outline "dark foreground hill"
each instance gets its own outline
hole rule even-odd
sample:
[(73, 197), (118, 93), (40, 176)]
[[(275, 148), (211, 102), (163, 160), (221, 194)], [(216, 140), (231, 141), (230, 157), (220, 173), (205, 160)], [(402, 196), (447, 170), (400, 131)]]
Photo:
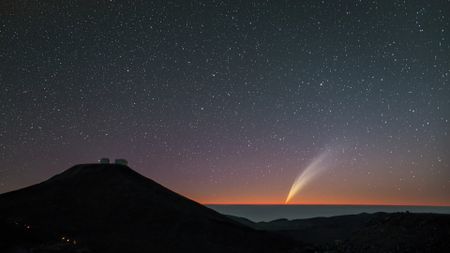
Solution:
[(318, 218), (291, 220), (283, 219), (276, 220), (269, 222), (261, 222), (255, 223), (246, 219), (235, 217), (230, 217), (246, 225), (261, 230), (275, 232), (303, 242), (312, 243), (316, 245), (316, 250), (320, 252), (413, 252), (450, 252), (450, 215), (444, 214), (411, 213), (406, 212), (404, 213), (384, 213), (349, 215), (324, 218)]
[(75, 166), (45, 182), (16, 191), (0, 195), (0, 252), (165, 252), (301, 252), (302, 244), (267, 232), (254, 230), (199, 204), (173, 192), (123, 165), (103, 164), (87, 164)]
[(448, 252), (450, 245), (450, 215), (401, 213), (387, 213), (365, 214), (296, 220), (281, 219), (270, 222), (261, 222), (257, 223), (241, 218), (227, 217), (173, 192), (123, 165), (87, 164), (75, 166), (45, 182), (16, 191), (0, 195), (0, 253), (89, 252), (96, 253), (121, 252), (296, 252)]

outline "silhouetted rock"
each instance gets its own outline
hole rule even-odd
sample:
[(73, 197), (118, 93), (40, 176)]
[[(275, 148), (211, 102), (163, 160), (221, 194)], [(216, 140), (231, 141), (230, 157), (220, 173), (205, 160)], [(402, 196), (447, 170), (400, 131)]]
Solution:
[(237, 217), (231, 217), (233, 219), (256, 229), (274, 232), (284, 235), (303, 242), (312, 243), (316, 244), (316, 250), (326, 252), (447, 252), (450, 248), (450, 215), (443, 214), (407, 213), (384, 213), (349, 215), (324, 218), (318, 218), (291, 220), (282, 219), (269, 222), (262, 222), (254, 223), (249, 220)]
[(117, 164), (86, 164), (76, 166), (44, 182), (16, 191), (0, 195), (0, 252), (5, 253), (31, 252), (36, 253), (63, 252), (73, 253), (120, 252), (298, 252), (447, 252), (450, 247), (450, 215), (402, 213), (388, 213), (365, 214), (295, 220), (280, 219), (269, 222), (255, 223), (245, 218), (225, 216), (171, 191), (125, 166)]
[(341, 249), (345, 252), (444, 252), (449, 252), (450, 246), (450, 215), (440, 214), (410, 213), (378, 213), (347, 240), (346, 244)]
[[(251, 229), (193, 201), (171, 191), (125, 166), (114, 164), (87, 164), (75, 166), (60, 174), (44, 182), (16, 191), (0, 195), (0, 220), (7, 225), (2, 233), (9, 233), (16, 241), (4, 236), (0, 237), (0, 252), (32, 249), (36, 252), (171, 252), (297, 252), (301, 244), (270, 233)], [(22, 237), (22, 233), (28, 233), (30, 238)], [(16, 229), (17, 236), (10, 233)]]

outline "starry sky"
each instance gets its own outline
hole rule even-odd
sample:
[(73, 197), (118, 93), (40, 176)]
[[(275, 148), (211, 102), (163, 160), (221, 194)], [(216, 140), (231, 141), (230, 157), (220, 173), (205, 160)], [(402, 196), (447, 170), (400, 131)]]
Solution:
[(133, 169), (177, 192), (202, 203), (283, 203), (296, 176), (326, 150), (334, 150), (330, 167), (303, 188), (290, 202), (308, 204), (395, 204), (450, 205), (450, 0), (376, 1), (241, 1), (149, 1), (35, 0), (21, 1), (5, 0), (0, 5), (0, 192), (6, 192), (40, 182), (78, 163), (96, 162), (101, 157), (126, 158)]

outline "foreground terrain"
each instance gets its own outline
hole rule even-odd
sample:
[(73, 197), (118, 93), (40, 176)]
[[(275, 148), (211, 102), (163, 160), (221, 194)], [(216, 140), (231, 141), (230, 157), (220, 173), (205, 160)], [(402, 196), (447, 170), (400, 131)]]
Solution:
[(260, 230), (275, 232), (298, 241), (315, 245), (315, 251), (334, 252), (448, 252), (450, 245), (450, 215), (444, 214), (406, 213), (384, 213), (349, 215), (326, 218), (318, 218), (291, 220), (281, 219), (268, 222), (260, 222), (256, 223), (246, 219), (237, 217), (230, 217), (250, 227)]
[(75, 166), (56, 176), (42, 183), (16, 191), (0, 195), (0, 252), (153, 252), (295, 252), (303, 246), (294, 240), (272, 233), (254, 230), (178, 194), (135, 172), (127, 166), (112, 164), (87, 164)]
[(75, 166), (39, 184), (0, 195), (0, 252), (10, 253), (29, 252), (206, 252), (446, 252), (450, 247), (450, 215), (399, 213), (387, 213), (365, 214), (297, 220), (282, 219), (269, 222), (256, 223), (243, 218), (222, 215), (180, 195), (135, 172), (127, 166), (111, 164), (84, 164)]

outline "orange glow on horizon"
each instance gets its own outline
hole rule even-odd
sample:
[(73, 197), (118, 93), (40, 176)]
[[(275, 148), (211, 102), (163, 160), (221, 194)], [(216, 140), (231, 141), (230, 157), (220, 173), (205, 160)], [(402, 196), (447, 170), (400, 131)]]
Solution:
[(450, 207), (450, 203), (407, 203), (401, 202), (403, 203), (379, 202), (368, 202), (370, 203), (364, 202), (301, 202), (285, 203), (281, 201), (279, 202), (229, 202), (225, 201), (223, 202), (198, 202), (204, 205), (331, 205), (354, 206), (427, 206), (446, 207)]
[(222, 196), (221, 198), (217, 197), (213, 199), (209, 198), (191, 198), (198, 202), (205, 205), (355, 205), (378, 206), (435, 206), (450, 207), (450, 202), (444, 201), (440, 199), (417, 199), (399, 196), (395, 197), (385, 198), (380, 197), (366, 198), (362, 196), (344, 196), (326, 197), (317, 195), (305, 197), (303, 197), (302, 201), (295, 199), (286, 204), (283, 199), (275, 196), (268, 196), (257, 198), (248, 195), (246, 196), (242, 196), (234, 200), (234, 198)]
[(382, 202), (378, 203), (377, 202), (371, 203), (327, 203), (320, 202), (314, 203), (294, 203), (274, 202), (198, 202), (204, 205), (262, 205), (260, 206), (267, 205), (267, 206), (274, 205), (295, 206), (299, 205), (310, 206), (364, 206), (429, 206), (446, 207), (450, 207), (450, 203), (423, 203), (425, 204), (419, 203), (386, 203)]
[(206, 205), (354, 205), (377, 206), (435, 206), (450, 207), (450, 202), (445, 202), (437, 200), (431, 201), (417, 201), (411, 200), (411, 201), (396, 199), (373, 199), (369, 201), (367, 199), (354, 197), (356, 198), (337, 198), (333, 199), (329, 198), (316, 198), (319, 200), (314, 200), (314, 198), (303, 199), (305, 201), (293, 201), (286, 204), (283, 200), (273, 198), (265, 200), (264, 199), (246, 198), (242, 198), (238, 201), (234, 201), (229, 199), (215, 200), (198, 200), (199, 203)]
[(354, 206), (358, 205), (365, 206), (423, 206), (450, 207), (450, 201), (447, 195), (435, 191), (428, 185), (422, 186), (430, 188), (430, 192), (418, 192), (414, 185), (406, 185), (399, 189), (393, 186), (396, 182), (391, 182), (393, 178), (381, 179), (373, 178), (373, 185), (378, 187), (368, 187), (363, 180), (354, 180), (350, 183), (336, 183), (334, 178), (327, 176), (317, 178), (315, 182), (302, 190), (301, 194), (297, 194), (286, 204), (285, 200), (288, 189), (283, 182), (266, 182), (266, 184), (249, 184), (244, 186), (228, 187), (231, 183), (215, 186), (213, 192), (184, 192), (180, 190), (181, 194), (202, 204), (206, 205), (343, 205)]

